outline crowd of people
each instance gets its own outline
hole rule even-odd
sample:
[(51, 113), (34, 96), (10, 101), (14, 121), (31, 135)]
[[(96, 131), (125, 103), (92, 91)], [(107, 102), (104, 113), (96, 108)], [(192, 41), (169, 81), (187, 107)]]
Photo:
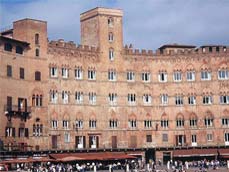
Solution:
[(133, 170), (137, 172), (140, 167), (138, 161), (134, 160), (130, 161), (116, 162), (107, 162), (105, 163), (97, 162), (77, 163), (53, 163), (49, 162), (45, 163), (35, 163), (37, 164), (21, 163), (11, 165), (10, 170), (15, 170), (19, 172), (67, 172), (77, 172), (94, 171), (94, 172), (102, 170), (106, 170), (112, 172), (116, 170), (129, 171), (133, 171)]
[(118, 162), (119, 161), (113, 162), (97, 162), (65, 163), (51, 163), (53, 162), (39, 163), (31, 164), (27, 163), (23, 163), (11, 165), (9, 169), (18, 171), (19, 172), (26, 172), (24, 171), (31, 172), (83, 172), (90, 171), (97, 172), (95, 171), (105, 170), (111, 172), (117, 171), (134, 172), (185, 172), (191, 169), (197, 169), (194, 171), (203, 172), (208, 171), (208, 169), (212, 169), (216, 170), (220, 168), (229, 168), (229, 167), (226, 161), (210, 160), (210, 161), (205, 159), (197, 161), (186, 161), (172, 160), (168, 161), (165, 166), (160, 160), (157, 162), (151, 160), (147, 163), (139, 159), (137, 160), (126, 160)]
[(216, 170), (220, 168), (221, 167), (227, 167), (228, 169), (227, 162), (225, 161), (213, 160), (209, 160), (203, 159), (205, 160), (193, 161), (184, 161), (186, 162), (178, 161), (173, 161), (171, 160), (167, 162), (167, 168), (168, 170), (172, 169), (174, 171), (182, 171), (182, 172), (187, 170), (191, 168), (199, 169), (196, 171), (206, 171), (211, 168), (211, 169)]

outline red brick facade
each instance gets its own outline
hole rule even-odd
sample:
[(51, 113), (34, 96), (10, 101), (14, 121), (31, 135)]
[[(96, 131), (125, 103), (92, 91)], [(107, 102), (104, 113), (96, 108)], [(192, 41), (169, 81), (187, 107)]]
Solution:
[[(110, 149), (166, 148), (181, 147), (224, 146), (229, 144), (229, 78), (228, 74), (229, 60), (229, 47), (212, 45), (195, 48), (195, 46), (171, 45), (166, 45), (155, 51), (135, 50), (130, 46), (123, 46), (122, 11), (114, 9), (95, 8), (80, 15), (81, 25), (81, 45), (76, 45), (72, 42), (66, 42), (62, 40), (54, 41), (47, 41), (47, 23), (43, 21), (24, 19), (13, 23), (13, 29), (2, 33), (0, 38), (0, 110), (1, 114), (0, 127), (0, 137), (5, 149), (37, 150)], [(162, 158), (162, 152), (156, 151), (157, 158)], [(21, 55), (18, 47), (24, 49)], [(10, 43), (11, 47), (6, 43)]]

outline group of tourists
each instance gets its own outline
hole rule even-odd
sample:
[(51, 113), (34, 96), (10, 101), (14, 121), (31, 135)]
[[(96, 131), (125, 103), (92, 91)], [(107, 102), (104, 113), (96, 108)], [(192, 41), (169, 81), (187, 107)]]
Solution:
[(11, 167), (12, 171), (14, 169), (19, 172), (66, 172), (80, 172), (91, 171), (95, 172), (101, 170), (105, 170), (111, 172), (115, 171), (116, 170), (120, 170), (129, 172), (131, 171), (135, 171), (137, 172), (140, 167), (138, 161), (134, 160), (130, 161), (128, 161), (112, 163), (113, 162), (107, 163), (109, 162), (105, 163), (97, 162), (98, 163), (93, 162), (81, 163), (82, 164), (76, 163), (51, 163), (51, 162), (35, 164), (22, 163), (14, 164), (16, 165)]
[(211, 169), (216, 170), (220, 168), (218, 167), (225, 167), (227, 166), (227, 162), (225, 161), (213, 160), (209, 160), (203, 159), (205, 160), (193, 161), (184, 161), (186, 162), (178, 161), (173, 161), (171, 160), (167, 162), (167, 169), (170, 170), (170, 169), (176, 171), (176, 170), (181, 171), (185, 171), (191, 168), (194, 169), (192, 168), (199, 169), (196, 171), (208, 171), (206, 170)]
[(129, 160), (118, 162), (84, 162), (78, 163), (74, 162), (68, 163), (55, 163), (51, 162), (41, 163), (32, 163), (34, 164), (26, 163), (19, 163), (12, 166), (11, 164), (11, 170), (15, 170), (19, 172), (83, 172), (90, 171), (94, 172), (104, 170), (111, 172), (117, 171), (134, 172), (182, 172), (193, 171), (203, 172), (207, 171), (211, 169), (215, 170), (220, 169), (227, 167), (227, 161), (209, 160), (204, 159), (199, 161), (187, 161), (183, 162), (178, 160), (169, 160), (165, 166), (160, 160), (156, 162), (151, 160), (147, 163), (139, 159), (137, 160)]

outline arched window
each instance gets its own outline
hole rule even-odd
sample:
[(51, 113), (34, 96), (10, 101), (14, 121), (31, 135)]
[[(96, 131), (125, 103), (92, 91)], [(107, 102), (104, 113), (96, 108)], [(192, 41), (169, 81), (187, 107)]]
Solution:
[(213, 114), (209, 111), (208, 111), (204, 119), (204, 121), (205, 127), (210, 128), (208, 127), (213, 127), (214, 123), (214, 118)]
[(109, 50), (109, 60), (112, 60), (110, 61), (114, 60), (114, 50), (115, 49), (111, 48)]
[(16, 53), (19, 54), (23, 54), (23, 48), (20, 46), (16, 46)]
[(4, 46), (4, 50), (6, 51), (10, 51), (11, 53), (12, 49), (12, 45), (9, 43), (5, 43)]
[(108, 36), (108, 38), (109, 42), (113, 42), (114, 38), (114, 36), (112, 32), (110, 32)]
[(43, 99), (42, 95), (40, 95), (40, 99), (39, 100), (40, 106), (42, 106), (43, 101), (42, 97)]
[(39, 43), (39, 34), (35, 34), (35, 44), (38, 45)]
[(57, 90), (50, 90), (50, 102), (53, 103), (57, 103), (58, 99), (58, 94)]
[(36, 95), (36, 106), (39, 106), (39, 95)]
[(40, 81), (41, 79), (41, 72), (37, 71), (35, 73), (35, 79), (36, 81)]
[(39, 137), (42, 136), (43, 132), (43, 124), (33, 124), (33, 136)]
[(108, 20), (108, 25), (109, 27), (113, 27), (114, 21), (115, 20), (111, 17), (109, 17)]
[(42, 95), (38, 95), (37, 93), (37, 95), (33, 94), (32, 99), (32, 106), (37, 107), (41, 107), (42, 105)]

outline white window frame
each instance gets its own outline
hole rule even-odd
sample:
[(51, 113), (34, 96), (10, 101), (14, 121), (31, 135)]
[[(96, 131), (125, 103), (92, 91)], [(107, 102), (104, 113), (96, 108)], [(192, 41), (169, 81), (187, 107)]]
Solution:
[(112, 105), (117, 105), (117, 94), (115, 93), (109, 93), (108, 98), (109, 104)]
[(158, 77), (158, 81), (161, 82), (167, 82), (167, 72), (159, 72)]
[(214, 121), (214, 119), (212, 118), (206, 117), (204, 120), (205, 127), (210, 128), (208, 127), (213, 127)]
[(70, 141), (70, 133), (68, 132), (64, 132), (64, 141), (65, 143), (69, 143)]
[(58, 127), (58, 121), (57, 120), (53, 120), (51, 121), (52, 129), (57, 129)]
[(50, 93), (50, 102), (54, 104), (56, 104), (58, 101), (58, 94), (57, 90), (51, 90)]
[(50, 67), (50, 77), (53, 78), (57, 78), (58, 76), (58, 68), (56, 67)]
[(161, 94), (160, 98), (161, 100), (161, 105), (165, 105), (163, 106), (168, 105), (168, 95), (166, 94)]
[(218, 72), (218, 79), (221, 80), (228, 80), (229, 78), (229, 73), (228, 69), (220, 69)]
[(225, 132), (224, 135), (224, 140), (227, 145), (228, 145), (229, 141), (229, 133), (227, 132)]
[(187, 71), (186, 77), (187, 79), (187, 81), (192, 82), (190, 81), (195, 81), (195, 71)]
[(63, 130), (64, 129), (69, 129), (69, 123), (71, 123), (67, 120), (63, 120), (62, 123)]
[(222, 126), (227, 127), (229, 127), (229, 118), (222, 118)]
[(83, 102), (83, 92), (79, 91), (76, 91), (75, 94), (75, 100), (77, 104), (82, 104)]
[(113, 27), (114, 23), (114, 19), (111, 17), (109, 17), (108, 20), (108, 25), (109, 27)]
[(92, 138), (92, 144), (90, 148), (94, 148), (93, 149), (97, 148), (97, 136), (93, 135)]
[(144, 128), (148, 129), (151, 128), (152, 128), (152, 120), (144, 120)]
[(109, 60), (113, 61), (114, 59), (114, 50), (115, 49), (111, 48), (109, 50)]
[(220, 104), (229, 104), (229, 95), (220, 95)]
[(180, 106), (184, 105), (184, 103), (183, 96), (181, 95), (176, 95), (175, 98), (175, 104), (176, 106)]
[(208, 142), (212, 142), (213, 140), (213, 134), (211, 133), (207, 133), (207, 140)]
[(132, 93), (128, 93), (128, 97), (127, 95), (128, 100), (128, 104), (131, 105), (136, 105), (136, 94)]
[(113, 32), (109, 32), (108, 35), (108, 40), (109, 42), (113, 42), (114, 40), (114, 36)]
[(211, 95), (204, 95), (203, 97), (203, 101), (202, 101), (204, 105), (211, 105), (213, 103), (213, 99)]
[(176, 127), (179, 128), (183, 128), (184, 126), (184, 119), (183, 118), (180, 118), (176, 119)]
[(111, 81), (116, 81), (116, 70), (112, 69), (111, 69), (109, 70), (108, 71), (108, 80)]
[(6, 137), (13, 137), (13, 127), (7, 127), (6, 132)]
[(173, 74), (173, 78), (174, 82), (181, 82), (182, 80), (182, 75), (181, 71), (175, 71)]
[(65, 67), (62, 67), (61, 71), (62, 75), (62, 78), (67, 79), (69, 76), (69, 69)]
[(196, 105), (196, 96), (192, 95), (188, 97), (188, 104), (191, 105)]
[(143, 97), (143, 104), (146, 105), (151, 105), (152, 101), (152, 98), (150, 94), (144, 94)]
[(78, 80), (82, 80), (83, 78), (83, 71), (82, 67), (76, 67), (75, 70), (75, 79)]
[(197, 146), (197, 135), (196, 134), (192, 134), (191, 137), (191, 142), (192, 146)]
[(96, 104), (96, 93), (94, 92), (89, 92), (89, 104), (94, 105)]
[(168, 128), (169, 124), (169, 120), (167, 119), (161, 119), (161, 127), (165, 129)]
[(147, 83), (150, 82), (151, 78), (151, 76), (150, 72), (142, 72), (142, 81)]
[(78, 129), (82, 129), (83, 127), (83, 120), (76, 120), (75, 123), (75, 128)]
[(207, 70), (202, 70), (201, 73), (201, 80), (203, 81), (207, 81), (211, 80), (211, 71)]
[(63, 104), (68, 104), (69, 102), (70, 97), (70, 93), (67, 91), (62, 91), (62, 100)]
[(113, 119), (109, 120), (109, 128), (112, 128), (113, 129), (118, 127), (118, 121), (116, 119)]
[(133, 119), (135, 120), (129, 120), (128, 123), (130, 129), (136, 129), (137, 127), (137, 120)]
[(189, 120), (189, 124), (191, 128), (193, 128), (197, 127), (197, 122), (198, 122), (196, 118), (192, 118)]
[(96, 80), (96, 70), (92, 68), (89, 68), (88, 71), (88, 80)]
[(97, 124), (97, 121), (95, 120), (89, 120), (89, 128), (91, 129), (95, 129)]
[(135, 73), (132, 71), (127, 71), (127, 81), (130, 82), (134, 82), (135, 80)]

